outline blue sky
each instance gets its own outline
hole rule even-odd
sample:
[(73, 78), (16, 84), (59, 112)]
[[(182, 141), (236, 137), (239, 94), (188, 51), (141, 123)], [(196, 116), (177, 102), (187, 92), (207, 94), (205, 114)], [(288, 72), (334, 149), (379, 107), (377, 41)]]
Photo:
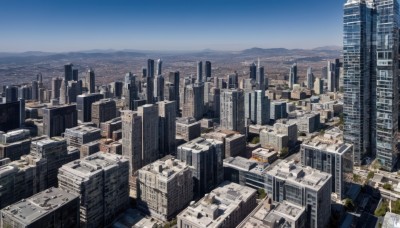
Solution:
[(208, 48), (218, 50), (240, 50), (253, 47), (270, 48), (274, 47), (297, 48), (311, 48), (328, 45), (341, 45), (342, 39), (342, 11), (344, 0), (199, 0), (42, 0), (0, 0), (0, 51), (71, 51), (97, 49), (128, 49), (151, 50), (200, 50)]

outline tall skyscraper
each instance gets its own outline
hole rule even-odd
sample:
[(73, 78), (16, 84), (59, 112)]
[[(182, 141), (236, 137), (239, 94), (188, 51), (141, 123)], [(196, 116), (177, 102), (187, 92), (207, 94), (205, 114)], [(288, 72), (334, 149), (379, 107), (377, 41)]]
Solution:
[(374, 48), (373, 43), (374, 21), (373, 17), (374, 11), (372, 5), (363, 1), (348, 1), (344, 7), (344, 44), (343, 48), (344, 62), (344, 123), (344, 139), (346, 143), (353, 144), (353, 159), (355, 165), (361, 165), (362, 159), (370, 153), (371, 149), (371, 142), (376, 140), (371, 131), (372, 123), (370, 114), (376, 111), (371, 102), (372, 93), (374, 93), (374, 85), (376, 82), (374, 66), (377, 64), (373, 62)]
[(256, 75), (256, 89), (259, 90), (263, 90), (264, 92), (265, 88), (265, 78), (264, 67), (260, 65), (260, 61), (259, 59), (258, 63)]
[(212, 66), (210, 61), (206, 61), (205, 64), (205, 76), (207, 79), (211, 77), (212, 75)]
[[(7, 86), (5, 92), (6, 103), (17, 102), (18, 100), (18, 87), (14, 86)], [(37, 83), (35, 80), (36, 84), (37, 86)]]
[(220, 111), (220, 121), (221, 127), (230, 130), (237, 131), (243, 134), (245, 133), (245, 123), (244, 119), (245, 115), (244, 110), (244, 92), (240, 90), (225, 90), (221, 93), (220, 102), (221, 106)]
[(174, 99), (172, 100), (176, 101), (176, 105), (177, 115), (178, 117), (180, 114), (180, 72), (178, 71), (174, 71), (176, 72), (170, 72), (168, 78), (169, 82), (173, 84), (174, 86)]
[(94, 94), (85, 94), (77, 96), (76, 108), (77, 110), (78, 120), (82, 122), (90, 122), (92, 119), (92, 104), (95, 102), (100, 100), (104, 98), (103, 95), (96, 93), (92, 93)]
[(298, 77), (297, 74), (297, 63), (295, 63), (290, 67), (289, 78), (289, 88), (292, 89), (294, 84), (297, 84)]
[(137, 76), (130, 72), (125, 75), (125, 80), (123, 89), (123, 93), (125, 108), (131, 110), (135, 109), (134, 108), (134, 101), (138, 99), (138, 91), (136, 85)]
[(110, 99), (102, 99), (92, 104), (92, 114), (91, 112), (92, 122), (94, 123), (99, 127), (102, 122), (105, 122), (114, 118), (116, 118), (117, 114), (116, 102), (114, 100)]
[(158, 76), (162, 74), (162, 63), (163, 63), (161, 59), (158, 59), (157, 62), (157, 72), (155, 76)]
[(252, 79), (256, 80), (257, 78), (257, 66), (254, 62), (249, 66), (250, 72), (250, 79)]
[(54, 78), (52, 78), (51, 86), (52, 92), (52, 99), (56, 99), (60, 98), (60, 90), (62, 82), (62, 78), (56, 77)]
[(197, 83), (201, 83), (203, 80), (202, 81), (203, 73), (203, 66), (202, 61), (198, 61), (197, 64)]
[(154, 60), (152, 59), (148, 59), (147, 62), (147, 77), (154, 78), (155, 74), (154, 76)]
[(151, 163), (155, 161), (159, 158), (159, 123), (158, 106), (153, 104), (148, 104), (138, 107), (138, 114), (142, 119), (142, 132), (143, 164), (141, 165), (146, 165)]
[(320, 78), (316, 78), (314, 84), (314, 93), (318, 95), (323, 94), (323, 80)]
[(90, 93), (95, 93), (96, 91), (95, 78), (95, 74), (93, 70), (91, 69), (89, 69), (87, 75), (86, 81), (89, 92)]
[(267, 96), (265, 96), (265, 92), (261, 90), (256, 90), (254, 91), (250, 91), (245, 93), (245, 103), (244, 101), (245, 117), (246, 119), (250, 119), (252, 123), (260, 125), (265, 125), (269, 123), (270, 119), (270, 104), (269, 100)]
[(159, 75), (154, 78), (154, 100), (159, 101), (163, 101), (164, 99), (164, 86), (165, 82), (164, 81), (164, 77), (161, 75)]
[[(36, 100), (37, 101), (39, 97), (39, 86), (37, 81), (33, 81), (31, 82), (32, 92), (32, 100)], [(6, 95), (7, 93), (7, 87), (6, 89)]]
[(73, 80), (73, 71), (72, 67), (73, 67), (72, 63), (68, 63), (70, 64), (64, 65), (64, 80), (67, 82), (71, 80)]
[(72, 80), (77, 81), (78, 81), (79, 77), (79, 73), (78, 69), (73, 69), (72, 74)]
[(68, 104), (68, 93), (67, 95), (68, 89), (67, 90), (68, 84), (68, 83), (64, 78), (61, 82), (60, 89), (60, 94), (59, 103), (62, 104)]
[(138, 169), (139, 169), (143, 166), (142, 163), (142, 119), (136, 111), (126, 110), (121, 112), (122, 126), (122, 153), (124, 157), (126, 157), (129, 161), (130, 166), (129, 171), (131, 177)]
[(204, 102), (204, 84), (194, 83), (196, 84), (191, 84), (187, 85), (184, 87), (183, 98), (183, 109), (182, 116), (185, 117), (192, 117), (196, 119), (196, 120), (200, 120), (203, 116)]
[(312, 90), (313, 88), (314, 90), (314, 77), (313, 72), (311, 67), (310, 66), (307, 70), (307, 74), (306, 83), (307, 88)]
[(50, 137), (59, 136), (64, 133), (66, 128), (71, 128), (77, 126), (77, 116), (76, 105), (65, 105), (63, 106), (58, 106), (43, 108), (43, 128), (44, 134)]
[(336, 92), (336, 76), (334, 71), (329, 71), (327, 77), (328, 77), (327, 80), (328, 81), (327, 86), (327, 90), (330, 92)]
[(159, 114), (159, 144), (160, 158), (170, 154), (176, 155), (176, 142), (175, 144), (176, 138), (176, 110), (175, 106), (177, 101), (162, 101), (157, 103), (158, 104)]

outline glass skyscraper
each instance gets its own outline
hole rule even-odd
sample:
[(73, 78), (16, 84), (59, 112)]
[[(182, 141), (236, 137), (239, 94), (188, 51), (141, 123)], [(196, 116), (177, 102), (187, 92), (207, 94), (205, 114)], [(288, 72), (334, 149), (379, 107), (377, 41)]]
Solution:
[(385, 170), (392, 170), (397, 156), (396, 144), (398, 113), (398, 63), (398, 5), (397, 0), (348, 0), (344, 7), (344, 42), (343, 46), (344, 64), (344, 119), (345, 123), (344, 130), (344, 137), (346, 142), (354, 145), (353, 159), (355, 165), (361, 165), (362, 159), (369, 155), (376, 155)]

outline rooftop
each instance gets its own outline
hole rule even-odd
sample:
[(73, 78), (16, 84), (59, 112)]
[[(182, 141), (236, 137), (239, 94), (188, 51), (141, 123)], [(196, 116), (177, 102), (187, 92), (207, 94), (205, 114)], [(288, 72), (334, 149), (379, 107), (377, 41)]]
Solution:
[(16, 220), (26, 225), (34, 222), (66, 204), (71, 201), (79, 198), (79, 196), (62, 190), (57, 188), (51, 188), (34, 195), (26, 200), (24, 199), (14, 204), (2, 209), (2, 213), (14, 218)]
[(218, 144), (222, 145), (224, 143), (220, 141), (212, 139), (205, 139), (200, 137), (195, 139), (194, 139), (180, 146), (180, 147), (185, 149), (192, 150), (193, 153), (200, 153), (200, 152), (209, 150), (209, 148), (213, 146)]
[(225, 159), (224, 160), (223, 162), (224, 166), (242, 170), (245, 171), (251, 171), (249, 170), (257, 166), (257, 162), (241, 157), (230, 157)]
[(27, 139), (30, 137), (30, 131), (25, 129), (17, 129), (19, 130), (10, 131), (6, 133), (4, 133), (0, 132), (0, 143), (11, 143)]
[(198, 122), (192, 117), (181, 117), (183, 118), (178, 118), (176, 121), (176, 123), (189, 125), (193, 124), (197, 124)]
[(352, 145), (351, 144), (347, 144), (335, 138), (328, 137), (322, 136), (318, 136), (308, 141), (303, 142), (302, 146), (314, 148), (319, 150), (326, 151), (332, 153), (342, 154), (352, 149)]
[(92, 133), (98, 133), (102, 131), (98, 128), (90, 126), (86, 126), (82, 125), (73, 128), (69, 128), (65, 130), (65, 134), (80, 135), (82, 135)]
[(193, 204), (192, 204), (178, 215), (180, 217), (189, 220), (194, 223), (201, 227), (217, 227), (235, 210), (240, 206), (242, 202), (246, 202), (248, 200), (252, 197), (255, 197), (256, 191), (250, 187), (242, 186), (238, 184), (229, 182), (223, 182), (220, 186), (215, 189), (209, 194), (205, 195), (201, 200)]
[(291, 182), (297, 185), (302, 185), (306, 187), (313, 188), (314, 190), (318, 190), (324, 186), (331, 178), (331, 175), (317, 170), (309, 167), (303, 167), (297, 164), (293, 161), (282, 160), (281, 162), (271, 168), (267, 173), (272, 176), (282, 179), (288, 182)]
[(172, 179), (174, 177), (179, 173), (186, 169), (190, 168), (184, 163), (174, 159), (175, 158), (170, 158), (166, 160), (158, 160), (148, 165), (141, 168), (139, 172), (146, 171), (157, 175), (160, 177), (164, 177), (168, 179)]

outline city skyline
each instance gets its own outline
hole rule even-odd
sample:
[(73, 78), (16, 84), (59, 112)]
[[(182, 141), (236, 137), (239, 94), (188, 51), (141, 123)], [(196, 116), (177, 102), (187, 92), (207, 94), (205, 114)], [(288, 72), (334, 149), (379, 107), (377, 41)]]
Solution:
[(0, 11), (0, 20), (8, 22), (0, 24), (0, 29), (5, 32), (0, 39), (0, 52), (14, 52), (35, 51), (58, 52), (79, 51), (97, 49), (111, 49), (122, 50), (126, 49), (171, 51), (190, 51), (207, 49), (236, 51), (254, 47), (267, 48), (294, 48), (309, 49), (325, 46), (342, 46), (341, 28), (343, 1), (323, 1), (309, 0), (287, 4), (282, 4), (278, 1), (266, 1), (255, 0), (243, 2), (222, 0), (218, 1), (187, 2), (179, 0), (165, 2), (158, 0), (150, 2), (139, 1), (121, 1), (117, 3), (105, 1), (70, 1), (68, 5), (57, 2), (44, 0), (39, 2), (22, 1), (3, 2)]

